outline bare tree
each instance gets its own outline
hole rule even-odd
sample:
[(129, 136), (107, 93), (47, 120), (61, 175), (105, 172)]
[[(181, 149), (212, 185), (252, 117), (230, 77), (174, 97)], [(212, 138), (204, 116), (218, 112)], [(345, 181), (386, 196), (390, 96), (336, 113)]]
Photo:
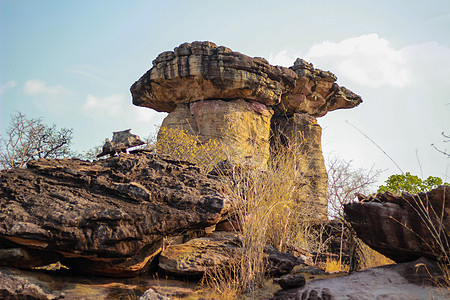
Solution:
[[(447, 156), (448, 157), (450, 157), (450, 153), (447, 149), (443, 150), (442, 150), (438, 148), (433, 144), (430, 145), (432, 146), (439, 152)], [(444, 138), (444, 142), (450, 142), (450, 135), (444, 133), (444, 132), (440, 133), (442, 134)]]
[(351, 161), (346, 161), (336, 157), (332, 157), (327, 160), (328, 186), (327, 194), (329, 209), (329, 214), (334, 217), (342, 217), (342, 213), (343, 205), (350, 202), (355, 199), (355, 194), (360, 193), (365, 194), (370, 193), (370, 189), (375, 182), (381, 171), (372, 169), (368, 170), (362, 169), (354, 169), (351, 164)]
[(24, 114), (19, 112), (11, 116), (10, 124), (4, 135), (0, 136), (0, 164), (3, 169), (17, 168), (23, 167), (31, 160), (35, 160), (41, 158), (62, 158), (71, 155), (70, 147), (72, 136), (72, 129), (63, 128), (58, 130), (55, 125), (49, 126), (43, 123), (42, 119), (27, 119)]

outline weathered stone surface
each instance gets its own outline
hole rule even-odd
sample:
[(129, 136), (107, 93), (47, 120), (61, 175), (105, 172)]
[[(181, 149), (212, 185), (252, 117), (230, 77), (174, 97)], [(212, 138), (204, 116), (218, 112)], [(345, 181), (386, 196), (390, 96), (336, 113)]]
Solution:
[[(81, 272), (117, 276), (129, 276), (144, 271), (161, 247), (163, 237), (181, 232), (210, 226), (220, 221), (230, 208), (230, 199), (221, 183), (201, 174), (198, 168), (190, 164), (158, 158), (146, 152), (139, 152), (132, 154), (125, 154), (92, 163), (73, 159), (31, 161), (26, 169), (7, 170), (0, 173), (0, 248), (21, 248), (32, 257), (24, 260), (24, 264), (42, 256), (63, 260), (64, 264)], [(8, 265), (11, 260), (3, 259), (0, 264)]]
[(180, 105), (164, 119), (162, 126), (169, 128), (179, 128), (197, 136), (202, 140), (216, 139), (221, 141), (229, 150), (230, 159), (235, 163), (244, 164), (248, 163), (260, 166), (266, 164), (269, 154), (270, 121), (273, 114), (273, 110), (258, 102), (239, 99), (230, 101), (217, 100), (199, 101), (191, 103), (187, 105)]
[(275, 107), (275, 111), (276, 115), (290, 115), (297, 112), (304, 113), (319, 117), (324, 115), (329, 111), (344, 108), (352, 108), (362, 103), (361, 97), (347, 89), (336, 84), (337, 77), (333, 73), (314, 68), (312, 64), (308, 63), (302, 59), (298, 58), (290, 69), (294, 70), (298, 76), (295, 87), (282, 95), (281, 103)]
[(210, 42), (195, 42), (183, 44), (171, 51), (161, 53), (153, 62), (153, 67), (136, 82), (131, 87), (134, 105), (150, 107), (158, 111), (172, 112), (179, 103), (187, 103), (200, 100), (211, 99), (240, 99), (255, 100), (270, 105), (275, 105), (279, 103), (283, 92), (290, 86), (294, 86), (296, 75), (291, 69), (270, 65), (264, 58), (252, 58), (224, 47), (219, 47)]
[(140, 300), (169, 300), (171, 299), (167, 297), (158, 293), (152, 289), (148, 289), (139, 299)]
[(149, 107), (159, 111), (172, 112), (179, 104), (211, 99), (239, 99), (254, 100), (270, 106), (277, 106), (275, 110), (277, 115), (291, 114), (297, 112), (305, 112), (315, 116), (323, 116), (329, 111), (341, 108), (349, 108), (357, 106), (362, 102), (361, 97), (334, 83), (336, 76), (331, 73), (316, 69), (310, 64), (301, 59), (297, 60), (291, 68), (270, 65), (264, 58), (252, 58), (224, 47), (219, 47), (210, 42), (195, 42), (183, 44), (171, 51), (161, 53), (153, 62), (153, 67), (136, 82), (131, 87), (134, 105)]
[[(229, 232), (213, 232), (209, 237), (196, 238), (182, 244), (168, 246), (161, 254), (159, 260), (159, 267), (166, 272), (177, 275), (194, 276), (203, 275), (207, 270), (211, 270), (216, 267), (225, 267), (234, 260), (241, 259), (243, 252), (241, 235)], [(290, 272), (294, 266), (304, 262), (290, 254), (281, 252), (270, 246), (266, 246), (264, 253), (266, 254), (265, 265), (266, 274), (273, 276), (279, 276)]]
[[(195, 293), (194, 289), (198, 287), (197, 283), (191, 283), (184, 281), (179, 281), (165, 278), (164, 280), (147, 276), (141, 276), (130, 278), (120, 278), (104, 277), (75, 274), (69, 270), (58, 270), (54, 271), (36, 270), (23, 270), (12, 268), (0, 267), (0, 299), (64, 299), (71, 300), (75, 299), (86, 300), (136, 299), (144, 295), (148, 289), (152, 289), (155, 293), (148, 292), (146, 296), (155, 296), (179, 299)], [(13, 295), (5, 296), (5, 289), (12, 291)], [(25, 298), (26, 295), (36, 295), (33, 297)]]
[(292, 275), (290, 274), (284, 275), (278, 278), (273, 278), (274, 283), (278, 284), (280, 285), (282, 289), (289, 289), (303, 287), (306, 283), (305, 277), (301, 274), (297, 273)]
[(195, 276), (202, 275), (209, 269), (223, 265), (229, 262), (233, 259), (237, 259), (241, 253), (241, 242), (240, 237), (232, 233), (214, 233), (209, 237), (196, 238), (182, 244), (168, 246), (161, 254), (159, 260), (159, 268), (170, 274)]
[(450, 290), (433, 285), (437, 276), (443, 274), (434, 261), (422, 258), (417, 261), (368, 269), (350, 274), (343, 277), (327, 279), (320, 279), (309, 281), (303, 288), (299, 288), (287, 290), (281, 290), (275, 294), (272, 300), (286, 300), (303, 299), (307, 300), (330, 299), (360, 299), (364, 300), (375, 299), (412, 299), (416, 300), (423, 299), (449, 299), (450, 295)]
[(48, 293), (44, 291), (41, 287), (20, 276), (15, 276), (4, 271), (0, 270), (0, 299), (7, 300), (16, 300), (27, 299), (32, 300), (36, 299), (43, 300), (47, 300), (64, 298), (63, 295), (57, 295), (52, 293)]
[(273, 117), (271, 126), (272, 132), (272, 147), (271, 152), (274, 156), (283, 151), (293, 153), (292, 158), (297, 165), (298, 170), (302, 173), (304, 181), (298, 183), (301, 193), (307, 202), (303, 207), (313, 206), (310, 211), (314, 211), (315, 216), (310, 216), (314, 219), (323, 220), (327, 220), (327, 182), (328, 178), (322, 153), (321, 142), (321, 128), (315, 118), (305, 113), (296, 113), (291, 116), (283, 116)]
[[(360, 202), (344, 205), (345, 219), (351, 223), (359, 238), (372, 248), (377, 251), (397, 262), (405, 262), (414, 260), (422, 256), (434, 258), (445, 251), (448, 257), (450, 253), (449, 243), (450, 237), (450, 202), (450, 186), (441, 186), (429, 192), (413, 195), (406, 193), (399, 195), (388, 192), (375, 195), (375, 197), (358, 195)], [(444, 242), (439, 246), (438, 239)]]

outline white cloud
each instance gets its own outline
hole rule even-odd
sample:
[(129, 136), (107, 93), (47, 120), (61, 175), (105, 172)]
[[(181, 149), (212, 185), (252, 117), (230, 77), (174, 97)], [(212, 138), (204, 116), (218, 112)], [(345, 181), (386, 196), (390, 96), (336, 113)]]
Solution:
[(387, 39), (381, 38), (376, 34), (369, 34), (347, 39), (337, 43), (328, 41), (312, 46), (305, 55), (305, 59), (321, 66), (325, 66), (331, 68), (340, 78), (352, 81), (359, 84), (372, 87), (389, 86), (402, 87), (407, 86), (410, 82), (410, 69), (406, 60), (401, 50), (397, 50), (392, 47)]
[(409, 87), (422, 83), (426, 77), (435, 79), (429, 84), (440, 85), (448, 85), (450, 81), (450, 48), (433, 41), (419, 44), (410, 45), (397, 49), (393, 47), (388, 39), (380, 37), (376, 34), (368, 34), (335, 42), (326, 41), (313, 46), (304, 54), (291, 50), (283, 50), (276, 54), (269, 57), (270, 63), (286, 66), (292, 66), (296, 58), (300, 57), (313, 63), (315, 67), (325, 70), (330, 70), (338, 76), (338, 80), (347, 84), (354, 83), (372, 88), (385, 87)]
[(269, 57), (268, 61), (273, 65), (278, 65), (288, 67), (292, 66), (297, 58), (301, 56), (299, 54), (292, 51), (287, 50), (283, 50), (278, 53), (274, 55), (272, 53)]
[(84, 112), (88, 115), (98, 117), (115, 117), (120, 116), (120, 114), (124, 112), (125, 106), (125, 97), (118, 94), (102, 98), (99, 98), (89, 94), (82, 108), (83, 112)]
[(54, 86), (48, 86), (45, 82), (40, 80), (33, 79), (25, 82), (24, 91), (25, 95), (37, 95), (42, 94), (56, 96), (61, 95), (70, 94), (71, 92), (60, 85)]
[(14, 87), (18, 85), (17, 81), (13, 80), (6, 82), (5, 84), (1, 85), (0, 90), (0, 95), (2, 95), (5, 91)]
[(157, 113), (149, 108), (137, 107), (132, 105), (129, 98), (121, 94), (116, 94), (106, 97), (101, 98), (89, 94), (87, 97), (82, 109), (84, 113), (92, 117), (99, 118), (120, 118), (121, 120), (125, 120), (141, 122), (150, 122), (154, 118)]

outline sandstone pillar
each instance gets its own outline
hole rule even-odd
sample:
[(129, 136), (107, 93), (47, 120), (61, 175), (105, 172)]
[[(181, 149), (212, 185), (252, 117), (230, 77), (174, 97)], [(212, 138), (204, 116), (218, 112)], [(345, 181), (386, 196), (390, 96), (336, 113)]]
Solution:
[(298, 169), (302, 174), (302, 179), (299, 183), (299, 188), (300, 192), (299, 201), (304, 202), (302, 206), (314, 213), (310, 218), (321, 220), (327, 218), (327, 179), (328, 179), (321, 147), (321, 128), (315, 118), (305, 113), (296, 113), (291, 116), (283, 116), (273, 117), (272, 122), (272, 136), (271, 140), (272, 148), (271, 153), (276, 156), (278, 151), (283, 151), (287, 153), (292, 153), (292, 159), (294, 159)]
[(255, 166), (265, 166), (269, 157), (269, 147), (270, 123), (273, 113), (272, 109), (259, 102), (240, 99), (224, 101), (226, 100), (211, 99), (207, 100), (194, 102), (187, 104), (181, 104), (163, 120), (162, 126), (170, 128), (179, 128), (185, 130), (189, 133), (198, 136), (200, 140), (216, 139), (221, 141), (225, 146), (232, 161), (239, 164), (249, 164)]

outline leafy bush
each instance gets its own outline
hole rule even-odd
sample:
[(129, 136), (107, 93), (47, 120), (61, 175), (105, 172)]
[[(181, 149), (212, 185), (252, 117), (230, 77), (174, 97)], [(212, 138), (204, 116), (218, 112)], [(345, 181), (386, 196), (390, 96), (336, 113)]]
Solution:
[(386, 180), (385, 185), (381, 185), (378, 190), (379, 194), (380, 193), (388, 191), (395, 193), (407, 192), (409, 193), (416, 194), (420, 192), (426, 192), (431, 190), (443, 184), (448, 185), (448, 183), (443, 183), (442, 179), (438, 177), (429, 176), (427, 179), (423, 180), (418, 177), (418, 176), (410, 174), (410, 172), (404, 173), (406, 174), (392, 175)]

